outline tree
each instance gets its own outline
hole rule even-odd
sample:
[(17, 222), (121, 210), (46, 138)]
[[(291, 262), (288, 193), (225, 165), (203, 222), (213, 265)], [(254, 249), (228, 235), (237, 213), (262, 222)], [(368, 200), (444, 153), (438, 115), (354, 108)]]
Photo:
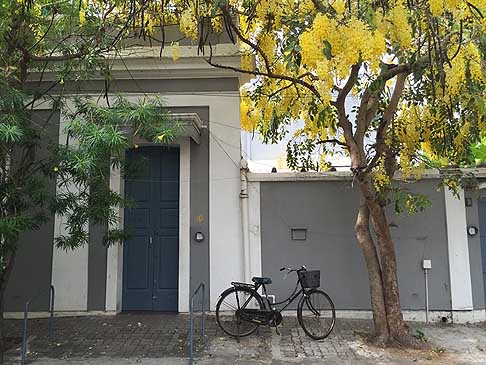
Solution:
[[(179, 126), (165, 110), (161, 99), (140, 100), (136, 103), (129, 102), (121, 96), (109, 98), (107, 88), (96, 98), (83, 98), (65, 94), (65, 86), (100, 72), (109, 81), (110, 61), (126, 38), (144, 36), (136, 30), (143, 19), (144, 3), (137, 1), (95, 1), (1, 0), (0, 5), (0, 319), (1, 355), (3, 360), (3, 321), (4, 293), (14, 264), (20, 236), (23, 232), (35, 230), (51, 215), (58, 214), (65, 217), (65, 235), (55, 238), (55, 246), (64, 249), (74, 249), (90, 242), (85, 228), (89, 223), (100, 224), (110, 227), (119, 219), (114, 209), (129, 204), (124, 197), (111, 190), (109, 184), (110, 167), (125, 169), (125, 149), (138, 146), (133, 143), (135, 136), (159, 143), (171, 142), (179, 131)], [(63, 131), (67, 139), (60, 144), (57, 138), (51, 138), (51, 130), (59, 130), (59, 121), (52, 117), (61, 109), (66, 126)], [(122, 241), (126, 236), (125, 231), (109, 228), (103, 240), (107, 245)], [(42, 103), (48, 103), (52, 112), (42, 119), (36, 117), (35, 106)], [(41, 83), (46, 70), (57, 76), (54, 82)], [(57, 190), (54, 196), (47, 186), (51, 180), (57, 181)], [(100, 101), (105, 101), (108, 105), (103, 107)]]
[[(435, 167), (466, 164), (469, 155), (468, 144), (484, 136), (486, 107), (485, 100), (486, 4), (484, 0), (372, 1), (366, 0), (242, 0), (209, 2), (171, 2), (172, 10), (186, 35), (199, 41), (200, 49), (205, 45), (209, 47), (208, 61), (212, 66), (252, 75), (256, 78), (243, 93), (241, 108), (242, 126), (249, 131), (258, 130), (267, 142), (278, 141), (285, 133), (288, 125), (302, 119), (306, 125), (294, 135), (294, 143), (288, 146), (288, 162), (292, 168), (325, 169), (328, 165), (328, 157), (340, 152), (349, 155), (353, 175), (362, 196), (355, 226), (356, 238), (365, 258), (369, 278), (374, 324), (374, 341), (379, 344), (416, 345), (404, 322), (400, 304), (395, 249), (384, 208), (389, 200), (395, 200), (411, 211), (421, 210), (426, 204), (424, 197), (399, 191), (391, 183), (397, 169), (406, 176), (419, 176), (421, 169), (433, 162)], [(212, 56), (206, 33), (210, 30), (224, 29), (232, 40), (240, 44), (242, 62), (240, 67), (218, 63)], [(347, 109), (345, 101), (352, 96), (358, 102), (355, 108)], [(316, 162), (312, 155), (320, 154), (320, 161)]]

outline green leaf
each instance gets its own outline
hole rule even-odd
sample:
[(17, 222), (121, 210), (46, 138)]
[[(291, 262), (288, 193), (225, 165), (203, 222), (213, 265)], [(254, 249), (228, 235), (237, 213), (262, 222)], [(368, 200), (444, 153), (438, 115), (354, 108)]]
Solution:
[(323, 42), (323, 48), (322, 50), (324, 55), (328, 60), (332, 59), (332, 46), (329, 41), (325, 40)]

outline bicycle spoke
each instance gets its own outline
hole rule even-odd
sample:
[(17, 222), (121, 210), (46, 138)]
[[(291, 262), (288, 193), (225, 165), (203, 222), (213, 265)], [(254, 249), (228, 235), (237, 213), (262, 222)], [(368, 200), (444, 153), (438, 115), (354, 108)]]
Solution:
[(311, 338), (320, 339), (325, 338), (332, 330), (335, 320), (334, 306), (328, 297), (322, 291), (312, 291), (306, 299), (304, 299), (299, 309), (299, 321), (306, 332)]
[(236, 337), (249, 335), (258, 328), (258, 324), (243, 320), (240, 315), (240, 311), (249, 308), (263, 309), (263, 302), (259, 301), (250, 290), (242, 288), (235, 288), (220, 299), (217, 305), (216, 312), (217, 320), (222, 329), (227, 333)]
[(223, 301), (222, 304), (223, 305), (229, 310), (237, 310), (237, 307), (230, 302), (228, 301)]

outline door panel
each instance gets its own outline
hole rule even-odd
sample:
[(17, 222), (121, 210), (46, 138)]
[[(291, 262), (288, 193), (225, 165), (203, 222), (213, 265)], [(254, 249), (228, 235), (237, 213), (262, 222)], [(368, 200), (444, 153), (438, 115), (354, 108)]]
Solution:
[[(123, 310), (177, 311), (178, 305), (178, 265), (179, 257), (178, 253), (179, 239), (178, 233), (179, 227), (179, 152), (178, 148), (154, 147), (146, 147), (128, 151), (127, 157), (146, 167), (126, 180), (126, 196), (133, 201), (134, 207), (126, 209), (126, 226), (132, 237), (125, 242), (124, 261)], [(138, 162), (141, 157), (145, 158), (142, 162)]]

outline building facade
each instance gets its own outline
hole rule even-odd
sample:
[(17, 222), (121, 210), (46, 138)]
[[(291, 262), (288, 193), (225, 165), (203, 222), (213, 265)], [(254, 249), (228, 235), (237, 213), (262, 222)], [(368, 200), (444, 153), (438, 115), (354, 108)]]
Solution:
[[(134, 207), (120, 211), (119, 228), (132, 227), (132, 237), (122, 245), (103, 246), (102, 237), (108, 227), (89, 225), (90, 244), (73, 251), (58, 250), (53, 243), (55, 237), (63, 233), (63, 217), (53, 217), (37, 231), (22, 236), (16, 262), (6, 294), (6, 317), (20, 317), (25, 301), (29, 299), (32, 316), (46, 316), (49, 306), (49, 287), (55, 287), (55, 311), (60, 315), (115, 314), (124, 311), (157, 311), (188, 312), (191, 294), (200, 282), (205, 282), (209, 307), (214, 310), (220, 293), (234, 281), (250, 281), (252, 276), (269, 276), (274, 279), (269, 292), (280, 299), (292, 290), (293, 280), (283, 280), (279, 269), (284, 266), (302, 266), (321, 270), (321, 286), (334, 300), (339, 316), (358, 318), (371, 317), (368, 283), (363, 257), (356, 243), (353, 230), (358, 201), (358, 193), (348, 172), (308, 173), (249, 173), (242, 159), (239, 108), (239, 87), (243, 81), (231, 71), (212, 68), (197, 53), (197, 47), (182, 43), (180, 50), (181, 58), (174, 63), (165, 50), (161, 59), (158, 49), (141, 47), (131, 56), (127, 54), (124, 64), (115, 64), (110, 91), (123, 93), (130, 100), (162, 96), (170, 110), (185, 126), (183, 134), (170, 146), (152, 145), (141, 141), (138, 149), (127, 151), (128, 158), (144, 156), (149, 166), (139, 179), (125, 179), (119, 171), (111, 170), (110, 187), (135, 201)], [(432, 266), (428, 273), (431, 320), (476, 321), (485, 320), (486, 196), (481, 188), (459, 193), (459, 199), (447, 190), (439, 188), (439, 176), (429, 172), (418, 183), (398, 182), (407, 188), (427, 195), (433, 204), (424, 211), (411, 216), (390, 214), (390, 224), (397, 250), (401, 299), (406, 319), (425, 319), (425, 280), (422, 260), (431, 260)], [(240, 61), (236, 45), (222, 42), (213, 47), (215, 57), (226, 64), (238, 65)], [(74, 94), (98, 95), (104, 87), (104, 80), (94, 78), (88, 82), (70, 85)], [(59, 111), (56, 123), (51, 123), (50, 135), (53, 141), (64, 142), (64, 116)], [(33, 117), (41, 120), (51, 113), (45, 104), (38, 104)], [(486, 177), (479, 169), (476, 176)], [(56, 182), (50, 188), (56, 192)]]

